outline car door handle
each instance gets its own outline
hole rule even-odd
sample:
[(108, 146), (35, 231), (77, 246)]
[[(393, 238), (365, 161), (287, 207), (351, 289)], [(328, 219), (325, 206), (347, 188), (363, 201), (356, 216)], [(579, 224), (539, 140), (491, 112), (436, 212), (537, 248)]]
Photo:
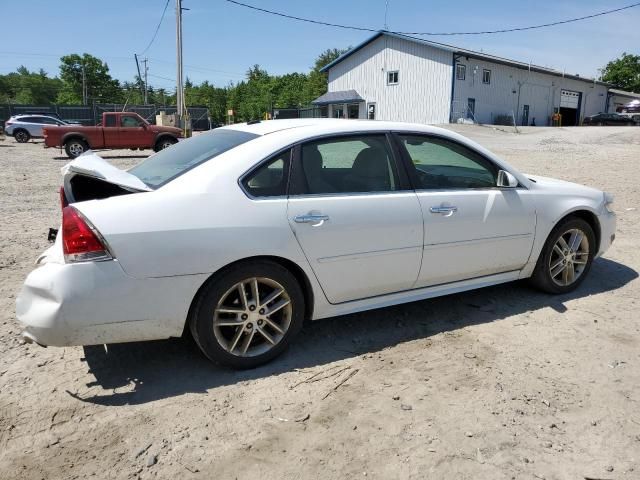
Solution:
[(329, 220), (329, 216), (320, 214), (308, 214), (304, 215), (299, 215), (294, 217), (294, 222), (299, 223), (310, 223), (313, 227), (321, 226), (324, 222)]
[(440, 214), (447, 217), (458, 211), (458, 208), (455, 206), (432, 206), (434, 207), (430, 207), (430, 212), (433, 214)]

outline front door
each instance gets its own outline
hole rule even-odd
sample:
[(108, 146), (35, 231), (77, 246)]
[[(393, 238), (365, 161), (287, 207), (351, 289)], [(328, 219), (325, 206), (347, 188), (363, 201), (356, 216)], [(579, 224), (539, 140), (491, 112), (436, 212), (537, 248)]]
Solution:
[(136, 115), (120, 115), (120, 126), (118, 130), (118, 146), (125, 148), (140, 148), (149, 147), (152, 141), (148, 138), (149, 134), (149, 131), (146, 124)]
[(529, 121), (529, 105), (525, 105), (523, 106), (522, 121), (522, 126), (527, 126)]
[(527, 263), (533, 244), (535, 224), (535, 207), (527, 189), (521, 188), (496, 188), (498, 167), (482, 155), (459, 143), (435, 136), (415, 135), (397, 135), (409, 160), (406, 164), (412, 166), (416, 190), (422, 209), (425, 233), (423, 260), (416, 288), (446, 283), (520, 269)]
[(422, 254), (423, 231), (421, 210), (415, 192), (408, 188), (407, 180), (401, 175), (386, 136), (382, 134), (361, 134), (328, 138), (306, 143), (296, 149), (288, 207), (288, 218), (292, 229), (329, 302), (338, 303), (411, 289), (418, 276)]
[(468, 98), (467, 118), (471, 119), (475, 119), (475, 99), (473, 98)]

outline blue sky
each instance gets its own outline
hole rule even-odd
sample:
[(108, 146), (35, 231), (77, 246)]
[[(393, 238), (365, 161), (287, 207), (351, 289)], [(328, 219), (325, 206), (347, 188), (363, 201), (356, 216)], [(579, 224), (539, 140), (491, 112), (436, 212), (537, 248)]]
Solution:
[[(107, 62), (113, 75), (122, 80), (131, 80), (135, 74), (134, 53), (142, 51), (150, 40), (164, 8), (165, 0), (111, 0), (107, 1), (67, 0), (30, 0), (26, 2), (0, 0), (3, 23), (0, 50), (0, 73), (8, 73), (23, 64), (31, 69), (43, 68), (51, 74), (57, 74), (60, 54), (89, 52)], [(350, 31), (295, 22), (244, 9), (221, 0), (183, 0), (183, 6), (191, 9), (183, 14), (185, 74), (197, 83), (206, 80), (220, 86), (242, 79), (247, 68), (257, 63), (270, 72), (278, 74), (296, 71), (306, 72), (318, 54), (327, 48), (356, 45), (368, 37), (366, 32)], [(525, 32), (478, 36), (428, 37), (434, 40), (587, 76), (597, 75), (597, 70), (624, 51), (638, 55), (640, 42), (640, 6), (626, 11), (568, 25)], [(481, 30), (530, 25), (585, 15), (630, 4), (634, 0), (540, 0), (536, 1), (490, 0), (389, 0), (388, 29), (399, 31), (442, 31)], [(385, 0), (243, 0), (253, 5), (329, 22), (379, 28), (384, 26)], [(170, 0), (168, 10), (155, 42), (146, 54), (149, 59), (149, 83), (155, 87), (174, 88), (175, 66), (175, 0)]]

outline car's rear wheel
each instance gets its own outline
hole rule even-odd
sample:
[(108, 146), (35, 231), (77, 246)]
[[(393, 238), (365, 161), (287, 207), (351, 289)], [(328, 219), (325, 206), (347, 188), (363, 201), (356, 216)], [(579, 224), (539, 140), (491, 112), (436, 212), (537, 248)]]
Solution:
[(30, 140), (31, 136), (27, 130), (22, 129), (18, 129), (14, 131), (14, 136), (15, 140), (19, 143), (26, 143)]
[(267, 362), (283, 352), (302, 327), (304, 315), (304, 295), (295, 277), (284, 267), (270, 260), (239, 264), (224, 271), (210, 280), (201, 293), (190, 318), (190, 329), (195, 341), (206, 356), (215, 362), (236, 368), (252, 368)]
[(65, 142), (65, 151), (69, 158), (75, 158), (79, 156), (90, 149), (86, 142), (80, 139), (70, 139)]
[(557, 294), (570, 292), (577, 288), (585, 279), (590, 269), (596, 250), (596, 244), (595, 235), (591, 226), (583, 219), (570, 217), (556, 226), (548, 238), (539, 258), (531, 280), (534, 285), (544, 291)]
[(158, 152), (159, 151), (169, 147), (177, 143), (176, 139), (172, 137), (163, 137), (157, 141), (155, 147), (154, 146), (154, 151)]

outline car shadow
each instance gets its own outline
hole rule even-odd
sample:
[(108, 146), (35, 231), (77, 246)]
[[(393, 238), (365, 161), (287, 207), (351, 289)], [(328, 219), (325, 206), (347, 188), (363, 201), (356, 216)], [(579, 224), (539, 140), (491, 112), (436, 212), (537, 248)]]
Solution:
[[(533, 289), (524, 281), (515, 282), (452, 295), (308, 323), (289, 350), (267, 365), (251, 370), (237, 371), (212, 364), (199, 352), (191, 339), (180, 339), (101, 346), (84, 347), (85, 360), (96, 381), (87, 384), (88, 390), (83, 394), (68, 393), (81, 401), (110, 406), (139, 404), (187, 393), (204, 393), (216, 387), (321, 365), (377, 351), (405, 342), (423, 338), (473, 325), (493, 322), (526, 312), (550, 307), (561, 313), (567, 312), (566, 301), (602, 293), (620, 288), (638, 277), (638, 273), (629, 267), (608, 259), (598, 259), (593, 264), (589, 277), (576, 291), (564, 295), (552, 296)], [(101, 387), (103, 391), (92, 395), (93, 387)], [(598, 317), (598, 312), (588, 312), (591, 316)]]

